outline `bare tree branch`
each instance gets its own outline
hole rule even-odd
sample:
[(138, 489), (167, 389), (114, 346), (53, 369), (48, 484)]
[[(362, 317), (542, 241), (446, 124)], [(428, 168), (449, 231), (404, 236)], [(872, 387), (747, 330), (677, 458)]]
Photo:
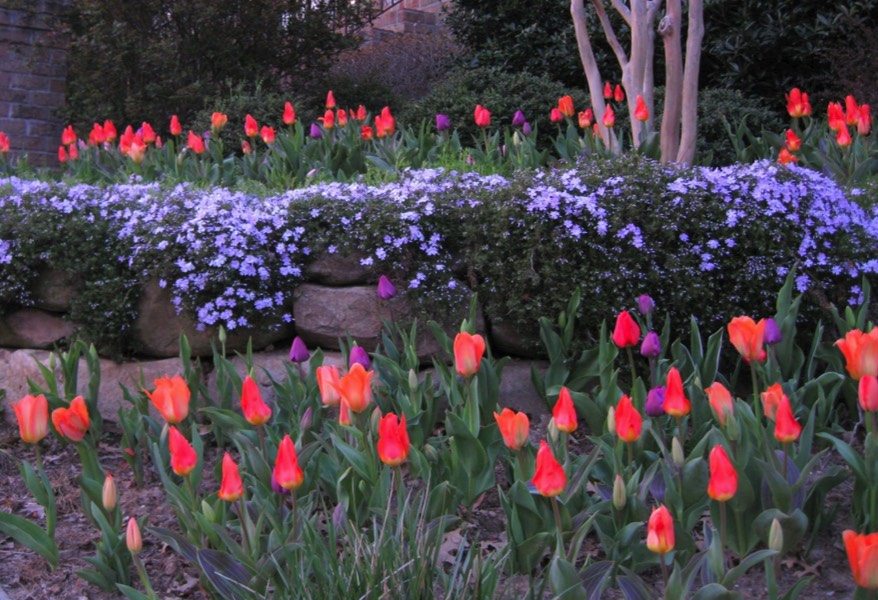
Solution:
[(615, 33), (607, 14), (602, 0), (591, 0), (596, 11), (607, 40), (613, 50), (620, 65), (624, 70), (629, 61), (627, 56)]
[(602, 78), (592, 48), (587, 28), (587, 16), (583, 0), (571, 0), (570, 10), (574, 25), (574, 29), (581, 61), (585, 71), (591, 101), (600, 133), (605, 142), (611, 147), (618, 148), (618, 144), (615, 143), (615, 133), (603, 125), (602, 118), (606, 108), (602, 92)]
[(612, 0), (612, 4), (615, 9), (622, 17), (630, 28), (631, 24), (631, 16), (630, 11), (627, 5), (621, 0)]

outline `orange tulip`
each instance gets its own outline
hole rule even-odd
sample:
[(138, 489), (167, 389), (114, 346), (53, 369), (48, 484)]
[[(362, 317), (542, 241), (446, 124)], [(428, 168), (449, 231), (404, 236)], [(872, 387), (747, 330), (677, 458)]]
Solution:
[(257, 383), (248, 375), (243, 382), (242, 387), (241, 405), (244, 416), (249, 423), (255, 426), (262, 426), (270, 420), (272, 413), (271, 408), (263, 401), (260, 390)]
[(374, 370), (367, 371), (360, 363), (355, 363), (347, 374), (339, 378), (338, 383), (334, 386), (341, 398), (347, 405), (348, 409), (356, 413), (361, 413), (371, 404), (372, 400), (371, 379), (374, 374)]
[(575, 113), (573, 100), (571, 96), (567, 95), (559, 99), (558, 104), (558, 108), (561, 113), (564, 117), (571, 118), (573, 117)]
[(179, 119), (177, 115), (172, 115), (170, 122), (170, 128), (169, 128), (171, 135), (176, 136), (180, 135), (182, 132), (182, 128)]
[(710, 405), (715, 415), (721, 426), (725, 426), (729, 416), (734, 416), (734, 402), (728, 389), (721, 382), (715, 382), (704, 390), (707, 394)]
[(794, 118), (800, 118), (809, 114), (810, 114), (810, 105), (808, 102), (807, 94), (802, 94), (799, 88), (794, 88), (786, 95), (787, 103), (787, 109), (790, 116)]
[(843, 540), (854, 580), (857, 586), (870, 590), (878, 590), (878, 533), (864, 534), (859, 534), (851, 530), (845, 530), (843, 534)]
[(867, 333), (857, 330), (853, 330), (847, 333), (844, 339), (838, 340), (835, 344), (840, 349), (846, 360), (846, 367), (851, 377), (855, 380), (860, 380), (862, 376), (867, 375), (878, 376), (878, 326)]
[(637, 345), (640, 339), (641, 330), (638, 324), (627, 310), (623, 310), (618, 314), (614, 330), (612, 336), (613, 341), (618, 347), (623, 348)]
[(738, 475), (723, 446), (715, 446), (711, 451), (709, 457), (709, 468), (710, 476), (707, 492), (710, 498), (720, 502), (725, 502), (731, 499), (735, 494), (737, 490), (738, 480)]
[(691, 408), (691, 404), (685, 394), (680, 373), (676, 367), (671, 367), (666, 378), (666, 390), (664, 404), (663, 406), (666, 413), (675, 417), (681, 417), (689, 414)]
[(592, 126), (594, 119), (592, 108), (588, 108), (578, 114), (578, 123), (581, 128), (586, 129)]
[(792, 129), (788, 129), (785, 134), (786, 140), (786, 145), (787, 149), (791, 152), (797, 152), (801, 147), (801, 140)]
[(126, 529), (126, 546), (131, 554), (138, 554), (142, 549), (142, 538), (138, 523), (135, 518), (129, 517)]
[(801, 433), (802, 427), (796, 420), (793, 414), (789, 400), (785, 395), (781, 397), (777, 410), (774, 434), (775, 438), (782, 443), (787, 443), (792, 442), (798, 439)]
[(228, 121), (228, 117), (224, 114), (219, 112), (213, 112), (211, 119), (212, 128), (215, 130), (220, 130), (225, 127)]
[(614, 127), (615, 121), (615, 114), (611, 106), (607, 105), (604, 113), (602, 118), (602, 122), (605, 127), (610, 128)]
[(339, 416), (338, 421), (340, 425), (347, 426), (351, 426), (352, 422), (350, 414), (350, 410), (346, 401), (342, 399), (339, 406)]
[(636, 106), (634, 114), (635, 119), (645, 123), (649, 118), (649, 112), (645, 102), (642, 96), (638, 95), (636, 98)]
[(870, 375), (864, 375), (860, 380), (858, 388), (858, 398), (860, 406), (866, 411), (878, 411), (878, 377)]
[(70, 403), (69, 407), (65, 408), (58, 408), (53, 411), (51, 415), (53, 425), (60, 435), (67, 438), (71, 441), (78, 442), (82, 440), (89, 427), (89, 416), (86, 404), (82, 396), (76, 396)]
[(304, 477), (303, 472), (299, 464), (295, 447), (289, 435), (285, 435), (279, 446), (273, 472), (274, 477), (278, 484), (283, 488), (291, 491), (296, 489), (303, 483)]
[(757, 324), (753, 319), (748, 316), (734, 317), (727, 327), (731, 343), (746, 361), (764, 361), (767, 355), (763, 347), (766, 322), (763, 318)]
[(542, 439), (536, 458), (536, 464), (534, 477), (531, 482), (540, 494), (546, 497), (554, 497), (560, 495), (563, 491), (567, 483), (566, 475), (562, 467), (554, 457), (546, 441)]
[(205, 149), (205, 145), (203, 139), (190, 130), (188, 136), (187, 143), (187, 147), (196, 154), (200, 154), (204, 153)]
[(145, 153), (147, 148), (146, 144), (142, 141), (138, 134), (132, 142), (126, 155), (136, 164), (141, 164), (145, 159)]
[(48, 403), (46, 397), (42, 394), (37, 395), (26, 395), (17, 402), (12, 405), (18, 421), (21, 439), (26, 443), (35, 444), (48, 435)]
[(167, 377), (154, 380), (155, 390), (151, 393), (145, 389), (144, 391), (163, 418), (170, 424), (178, 424), (188, 416), (190, 397), (190, 391), (186, 382), (180, 375), (176, 375), (172, 378)]
[(617, 406), (616, 406), (614, 415), (616, 432), (620, 439), (631, 444), (640, 438), (642, 429), (642, 416), (633, 405), (631, 398), (627, 395), (622, 395)]
[(410, 442), (406, 427), (405, 416), (398, 418), (394, 413), (389, 413), (380, 420), (378, 427), (378, 436), (377, 449), (380, 460), (390, 466), (398, 466), (407, 459), (410, 449)]
[(179, 432), (175, 426), (170, 425), (168, 438), (171, 464), (172, 469), (178, 476), (185, 476), (193, 471), (197, 463), (197, 455), (194, 449), (186, 438)]
[(494, 412), (494, 416), (504, 441), (504, 443), (510, 450), (517, 451), (527, 442), (529, 433), (529, 417), (523, 412), (516, 412), (508, 408), (504, 408), (500, 414)]
[(316, 377), (321, 397), (322, 403), (326, 406), (337, 406), (340, 401), (340, 396), (336, 388), (339, 382), (339, 372), (336, 366), (324, 365), (316, 368)]
[(783, 164), (787, 164), (797, 162), (797, 157), (790, 153), (789, 149), (785, 146), (780, 151), (778, 157), (778, 163)]
[(552, 412), (554, 421), (558, 430), (570, 433), (576, 430), (578, 424), (576, 412), (569, 389), (566, 387), (562, 386), (559, 395)]
[(491, 112), (487, 109), (481, 106), (482, 105), (477, 105), (474, 112), (474, 118), (475, 122), (478, 127), (486, 127), (490, 126), (491, 122)]
[(259, 133), (259, 128), (258, 123), (252, 115), (248, 114), (245, 117), (245, 123), (244, 128), (246, 136), (252, 138), (256, 137)]
[(389, 107), (385, 106), (379, 115), (376, 115), (374, 123), (377, 137), (382, 138), (392, 136), (395, 131), (395, 119), (390, 111)]
[(282, 120), (285, 125), (290, 126), (294, 124), (296, 120), (296, 114), (294, 108), (290, 102), (286, 102), (284, 108)]
[(782, 399), (785, 395), (781, 386), (779, 383), (775, 383), (764, 392), (760, 393), (763, 403), (763, 409), (766, 417), (771, 421), (775, 421), (778, 408)]
[(323, 117), (317, 118), (323, 123), (324, 129), (329, 130), (334, 128), (335, 124), (335, 113), (331, 110), (326, 110)]
[(222, 478), (221, 485), (218, 495), (219, 499), (229, 502), (235, 502), (244, 494), (243, 484), (239, 472), (238, 467), (228, 452), (225, 452), (222, 463)]
[(653, 552), (663, 555), (673, 550), (675, 545), (674, 523), (671, 515), (669, 511), (664, 505), (661, 505), (653, 510), (649, 519), (647, 529), (647, 539), (646, 544), (648, 549)]
[(482, 336), (477, 334), (473, 335), (466, 332), (460, 332), (455, 338), (453, 346), (454, 351), (455, 365), (458, 373), (464, 377), (469, 377), (475, 374), (479, 369), (480, 362), (486, 349), (486, 344)]

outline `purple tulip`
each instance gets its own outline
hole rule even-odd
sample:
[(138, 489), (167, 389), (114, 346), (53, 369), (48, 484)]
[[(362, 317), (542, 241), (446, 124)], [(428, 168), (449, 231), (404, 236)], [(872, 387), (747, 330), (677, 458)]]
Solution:
[(646, 414), (652, 417), (658, 417), (665, 414), (664, 408), (664, 404), (666, 388), (664, 386), (660, 386), (651, 389), (648, 393), (645, 405), (645, 410)]
[(371, 369), (371, 361), (368, 354), (365, 349), (359, 346), (355, 346), (351, 348), (349, 359), (349, 368), (358, 363), (362, 365), (367, 371)]
[(310, 352), (302, 339), (298, 336), (296, 336), (292, 344), (289, 357), (291, 362), (298, 363), (306, 362), (310, 357)]
[(637, 304), (639, 312), (643, 315), (646, 316), (653, 314), (655, 308), (655, 304), (653, 300), (649, 295), (643, 294), (637, 298)]
[(312, 123), (310, 127), (310, 137), (313, 139), (318, 139), (323, 137), (323, 133), (320, 127), (316, 123)]
[(531, 125), (527, 122), (526, 121), (522, 127), (522, 132), (524, 136), (529, 136), (532, 134), (532, 130)]
[(640, 350), (641, 355), (648, 358), (658, 357), (661, 353), (661, 342), (657, 333), (651, 330), (644, 338)]
[(395, 287), (389, 279), (385, 276), (381, 275), (378, 282), (377, 289), (377, 294), (380, 299), (387, 300), (394, 297), (397, 291)]
[(449, 130), (451, 126), (448, 116), (444, 114), (436, 114), (436, 127), (439, 132)]
[(523, 127), (526, 123), (526, 119), (522, 111), (520, 110), (515, 112), (512, 122), (512, 125), (516, 127)]
[(780, 343), (783, 339), (782, 334), (778, 325), (774, 318), (766, 318), (766, 326), (764, 331), (763, 340), (764, 344), (769, 345)]

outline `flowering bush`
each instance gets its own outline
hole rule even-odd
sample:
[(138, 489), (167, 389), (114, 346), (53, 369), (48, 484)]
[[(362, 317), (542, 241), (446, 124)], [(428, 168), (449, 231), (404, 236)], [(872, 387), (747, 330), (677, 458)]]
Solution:
[[(507, 177), (430, 169), (405, 172), (398, 181), (378, 185), (325, 183), (265, 197), (223, 188), (199, 189), (184, 183), (167, 189), (156, 184), (129, 184), (104, 187), (39, 183), (12, 178), (0, 180), (0, 301), (4, 306), (29, 304), (28, 287), (45, 263), (79, 274), (106, 304), (89, 306), (124, 330), (134, 308), (131, 281), (153, 279), (170, 290), (177, 309), (189, 311), (202, 326), (259, 327), (291, 320), (290, 291), (302, 278), (302, 268), (319, 252), (363, 253), (362, 264), (392, 274), (419, 298), (440, 307), (467, 298), (466, 285), (479, 293), (493, 318), (533, 328), (532, 314), (557, 314), (575, 286), (596, 297), (583, 310), (583, 322), (593, 327), (615, 308), (598, 299), (633, 297), (651, 288), (680, 324), (696, 313), (710, 327), (731, 311), (760, 311), (771, 305), (771, 291), (798, 264), (797, 291), (810, 291), (820, 304), (858, 302), (860, 277), (876, 273), (877, 211), (862, 208), (828, 179), (812, 171), (765, 162), (714, 169), (680, 170), (634, 156), (612, 161), (583, 161), (572, 167)], [(80, 250), (70, 253), (72, 239)]]

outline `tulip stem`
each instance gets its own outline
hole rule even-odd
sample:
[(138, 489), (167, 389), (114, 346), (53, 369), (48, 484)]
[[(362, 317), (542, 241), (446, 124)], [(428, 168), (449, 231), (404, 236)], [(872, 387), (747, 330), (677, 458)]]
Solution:
[(631, 346), (627, 346), (626, 349), (629, 361), (631, 372), (631, 382), (632, 396), (635, 382), (637, 378), (636, 367), (633, 352)]
[(256, 426), (257, 434), (259, 439), (261, 451), (263, 458), (267, 460), (267, 455), (265, 441), (265, 434), (263, 426)]
[(662, 597), (666, 599), (666, 595), (667, 589), (669, 576), (668, 575), (667, 567), (665, 563), (665, 554), (660, 552), (659, 556), (663, 582), (663, 590)]
[(726, 502), (720, 502), (720, 534), (723, 557), (723, 569), (725, 572), (726, 564), (726, 555), (725, 551), (727, 546), (727, 529), (726, 506)]
[(153, 589), (149, 578), (142, 563), (142, 562), (137, 554), (131, 554), (139, 577), (149, 599), (152, 600), (156, 599), (157, 597)]
[(249, 529), (247, 525), (248, 515), (246, 505), (243, 494), (238, 500), (238, 510), (242, 541), (245, 553), (249, 556), (250, 554), (250, 544)]
[(387, 500), (387, 504), (383, 521), (381, 526), (381, 530), (375, 547), (375, 551), (372, 558), (371, 569), (374, 575), (380, 575), (377, 571), (377, 562), (379, 554), (381, 554), (381, 549), (388, 525), (392, 503), (392, 499), (394, 492), (395, 483), (397, 474), (397, 468), (391, 467), (391, 478), (392, 478)]
[(762, 430), (762, 412), (760, 400), (758, 379), (755, 365), (751, 361), (750, 365), (754, 402), (754, 411), (756, 416), (757, 424), (760, 430)]
[(564, 552), (563, 532), (560, 511), (558, 505), (558, 501), (556, 496), (552, 496), (551, 500), (556, 527), (557, 537), (557, 554), (563, 556)]
[(42, 454), (41, 449), (38, 442), (34, 444), (35, 456), (35, 462), (37, 466), (38, 470), (43, 471), (43, 465)]
[(788, 462), (789, 442), (785, 442), (783, 445), (783, 460), (782, 471), (784, 482), (787, 485), (787, 476), (788, 468), (787, 464)]

